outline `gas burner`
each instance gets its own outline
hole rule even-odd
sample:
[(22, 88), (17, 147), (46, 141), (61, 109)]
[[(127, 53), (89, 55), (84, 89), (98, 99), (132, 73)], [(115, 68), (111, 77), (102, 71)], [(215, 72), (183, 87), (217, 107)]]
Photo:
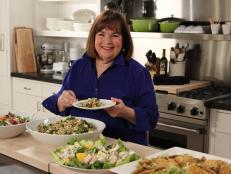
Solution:
[(231, 93), (231, 89), (230, 88), (220, 87), (208, 86), (210, 87), (201, 88), (188, 91), (181, 92), (178, 94), (181, 98), (182, 97), (193, 99), (201, 100), (206, 101), (212, 98), (220, 96)]

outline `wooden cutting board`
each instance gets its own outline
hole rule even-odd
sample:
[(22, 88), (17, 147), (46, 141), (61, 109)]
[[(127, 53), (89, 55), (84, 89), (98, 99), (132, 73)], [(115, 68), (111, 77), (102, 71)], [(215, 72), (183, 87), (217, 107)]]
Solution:
[(182, 85), (155, 85), (155, 87), (154, 85), (155, 91), (163, 92), (171, 94), (178, 94), (179, 92), (188, 91), (194, 89), (196, 89), (208, 86), (210, 85), (210, 82), (208, 81), (199, 81), (191, 80), (190, 83)]
[(31, 28), (19, 27), (20, 28), (15, 28), (14, 39), (14, 49), (15, 53), (13, 54), (14, 56), (15, 62), (15, 68), (17, 72), (25, 73), (28, 72), (37, 72), (37, 67), (35, 55), (35, 49), (34, 45), (33, 32)]

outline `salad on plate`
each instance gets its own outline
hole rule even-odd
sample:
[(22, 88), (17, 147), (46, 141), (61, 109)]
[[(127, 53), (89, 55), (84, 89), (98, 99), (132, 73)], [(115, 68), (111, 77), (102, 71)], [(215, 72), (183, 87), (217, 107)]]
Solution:
[(63, 146), (58, 147), (52, 152), (52, 156), (54, 160), (60, 165), (74, 169), (84, 169), (97, 171), (98, 170), (104, 170), (108, 169), (124, 164), (137, 160), (140, 158), (138, 154), (132, 150), (128, 149), (125, 145), (124, 142), (119, 139), (116, 143), (110, 144), (106, 144), (106, 139), (101, 133), (99, 137), (100, 138), (95, 141), (85, 139), (80, 141), (76, 141), (74, 140)]

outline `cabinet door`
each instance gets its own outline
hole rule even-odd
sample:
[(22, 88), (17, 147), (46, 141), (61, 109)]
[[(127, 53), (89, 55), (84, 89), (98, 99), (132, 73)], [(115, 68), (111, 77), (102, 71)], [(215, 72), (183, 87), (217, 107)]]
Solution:
[(214, 155), (221, 156), (219, 157), (231, 158), (231, 131), (230, 127), (231, 123), (231, 112), (229, 111), (219, 110), (215, 109), (211, 109), (210, 112), (210, 127), (209, 146), (209, 153)]
[(8, 54), (9, 52), (7, 47), (9, 39), (8, 36), (9, 31), (8, 27), (9, 22), (8, 17), (8, 9), (9, 11), (8, 4), (9, 4), (8, 0), (0, 0), (0, 109), (1, 111), (10, 110), (11, 108), (11, 87), (10, 68), (10, 57)]
[(16, 92), (15, 94), (14, 92), (14, 103), (13, 107), (14, 106), (13, 110), (21, 112), (25, 112), (28, 113), (33, 114), (37, 112), (42, 110), (41, 101), (42, 103), (42, 97), (34, 96), (26, 94)]
[(0, 77), (0, 104), (3, 108), (3, 106), (9, 108), (10, 110), (11, 100), (11, 81), (10, 77)]
[(8, 55), (8, 49), (7, 47), (9, 38), (7, 38), (8, 36), (9, 31), (10, 33), (9, 26), (8, 13), (9, 9), (8, 4), (9, 4), (8, 0), (0, 0), (0, 77), (10, 76), (9, 67), (10, 69), (10, 58)]
[(215, 155), (226, 158), (231, 158), (231, 135), (217, 132), (215, 134), (214, 155)]
[(36, 112), (42, 110), (41, 104), (42, 100), (42, 96), (41, 98), (42, 92), (42, 85), (41, 83), (36, 81), (23, 79), (17, 78), (13, 78), (13, 109), (17, 111), (23, 112), (30, 113), (34, 114)]

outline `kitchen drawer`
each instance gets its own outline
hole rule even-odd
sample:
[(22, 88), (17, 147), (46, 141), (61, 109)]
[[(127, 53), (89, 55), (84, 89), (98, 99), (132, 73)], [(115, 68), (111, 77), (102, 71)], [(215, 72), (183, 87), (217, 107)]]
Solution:
[(215, 124), (216, 124), (215, 128), (217, 132), (225, 133), (230, 134), (231, 134), (231, 112), (217, 112), (216, 116), (216, 120)]
[(42, 94), (42, 84), (33, 82), (34, 81), (14, 78), (13, 83), (14, 87), (14, 91), (17, 92), (26, 94), (36, 96), (41, 96)]
[(45, 83), (43, 84), (42, 97), (45, 98), (46, 98), (54, 94), (55, 93), (56, 93), (60, 90), (61, 86), (62, 85), (49, 83)]

